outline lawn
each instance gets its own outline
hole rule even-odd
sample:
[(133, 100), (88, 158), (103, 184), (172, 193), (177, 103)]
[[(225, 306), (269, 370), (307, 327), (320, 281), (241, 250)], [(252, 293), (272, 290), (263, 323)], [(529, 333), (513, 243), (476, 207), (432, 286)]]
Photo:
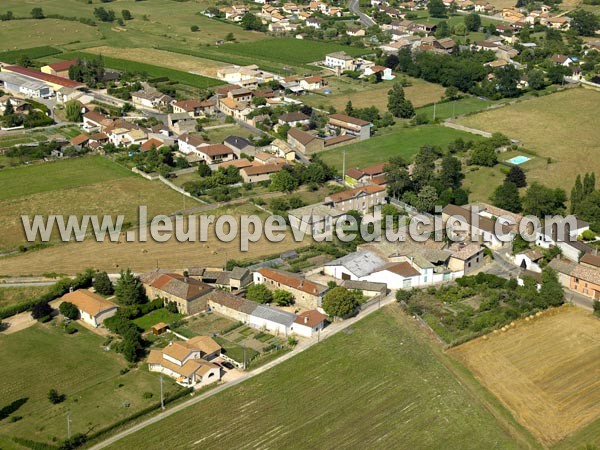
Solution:
[(49, 286), (25, 286), (23, 287), (0, 287), (0, 308), (24, 302), (31, 299), (36, 298), (45, 293), (49, 290)]
[[(382, 113), (387, 111), (388, 93), (395, 81), (385, 81), (375, 84), (364, 81), (351, 80), (347, 78), (326, 77), (328, 84), (322, 91), (311, 93), (302, 97), (302, 101), (314, 107), (323, 108), (333, 106), (339, 111), (343, 111), (347, 103), (350, 100), (355, 108), (361, 108), (373, 106), (377, 107)], [(404, 90), (407, 98), (417, 107), (429, 104), (441, 100), (446, 89), (439, 85), (415, 78), (406, 77), (410, 84)], [(323, 90), (332, 91), (329, 95), (322, 94)]]
[(134, 323), (145, 331), (150, 330), (152, 326), (158, 323), (162, 322), (168, 324), (173, 322), (183, 317), (184, 315), (170, 312), (165, 308), (160, 308), (162, 309), (155, 310), (141, 317), (134, 319)]
[[(3, 381), (0, 391), (1, 408), (18, 399), (26, 399), (24, 405), (11, 415), (23, 417), (14, 423), (9, 419), (3, 420), (0, 430), (0, 442), (10, 436), (25, 438), (40, 442), (51, 443), (55, 438), (63, 440), (67, 437), (66, 420), (67, 412), (71, 415), (71, 433), (96, 431), (155, 403), (159, 397), (158, 375), (151, 374), (144, 368), (134, 369), (124, 374), (119, 373), (128, 366), (122, 355), (102, 349), (103, 338), (83, 328), (73, 335), (66, 334), (56, 320), (48, 324), (37, 324), (32, 327), (14, 334), (0, 336), (0, 359), (5, 362), (0, 367), (0, 375)], [(53, 388), (66, 395), (66, 401), (53, 406), (47, 399), (47, 392)], [(179, 388), (166, 377), (165, 386), (166, 392), (173, 392)], [(153, 392), (153, 399), (143, 399), (143, 392)]]
[(578, 174), (591, 171), (600, 172), (600, 129), (593, 118), (600, 114), (600, 92), (581, 88), (576, 88), (536, 98), (532, 98), (510, 105), (458, 119), (456, 123), (491, 132), (499, 131), (520, 141), (524, 147), (537, 153), (541, 159), (551, 158), (552, 164), (539, 165), (527, 172), (528, 182), (538, 181), (551, 187), (561, 187), (569, 193)]
[[(43, 215), (56, 214), (71, 215), (96, 214), (125, 215), (124, 224), (136, 224), (138, 205), (147, 205), (149, 218), (156, 214), (169, 214), (184, 208), (183, 196), (156, 181), (149, 181), (134, 175), (126, 169), (103, 157), (86, 157), (0, 170), (0, 225), (3, 231), (0, 240), (0, 249), (11, 249), (26, 243), (20, 215)], [(72, 255), (74, 265), (78, 265), (79, 257)], [(54, 271), (50, 266), (43, 273)], [(73, 272), (79, 272), (81, 268)]]
[(438, 145), (443, 147), (458, 138), (462, 138), (466, 140), (475, 140), (479, 138), (475, 135), (471, 134), (438, 125), (429, 125), (405, 128), (398, 125), (391, 130), (382, 130), (382, 135), (373, 137), (371, 139), (346, 146), (323, 152), (319, 156), (327, 163), (339, 170), (342, 170), (343, 160), (342, 152), (346, 151), (346, 168), (356, 167), (360, 168), (386, 161), (393, 157), (400, 156), (409, 162), (423, 145)]
[(477, 339), (450, 350), (450, 354), (468, 366), (479, 380), (546, 446), (556, 444), (589, 424), (594, 423), (595, 436), (585, 433), (582, 440), (578, 440), (576, 435), (569, 448), (582, 448), (583, 444), (599, 445), (600, 393), (597, 374), (600, 369), (600, 322), (588, 311), (572, 306), (563, 307), (545, 312), (531, 321), (520, 320), (507, 333), (500, 332)]
[[(290, 449), (313, 448), (439, 448), (442, 441), (445, 448), (478, 449), (531, 448), (531, 438), (487, 396), (471, 378), (456, 370), (450, 361), (397, 306), (393, 306), (364, 319), (346, 331), (337, 335), (258, 376), (165, 419), (116, 443), (112, 448), (127, 449), (134, 448), (159, 449), (168, 440), (171, 448), (188, 448), (200, 445), (204, 448), (283, 448)], [(486, 406), (498, 415), (510, 432), (503, 428)]]

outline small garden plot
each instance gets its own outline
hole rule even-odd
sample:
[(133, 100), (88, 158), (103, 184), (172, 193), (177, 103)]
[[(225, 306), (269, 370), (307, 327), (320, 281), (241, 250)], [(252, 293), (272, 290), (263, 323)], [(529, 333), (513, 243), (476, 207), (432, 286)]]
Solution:
[(169, 311), (165, 308), (161, 308), (150, 312), (141, 317), (137, 318), (133, 321), (136, 325), (146, 331), (150, 329), (154, 325), (161, 322), (169, 324), (178, 320), (184, 316), (182, 314), (174, 313)]

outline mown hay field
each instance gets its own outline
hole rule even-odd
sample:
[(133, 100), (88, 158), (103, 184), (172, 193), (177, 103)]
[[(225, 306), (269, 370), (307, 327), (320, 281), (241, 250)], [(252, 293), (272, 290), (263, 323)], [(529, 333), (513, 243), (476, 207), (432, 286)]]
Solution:
[[(450, 350), (450, 354), (468, 367), (479, 381), (490, 390), (537, 439), (545, 445), (556, 444), (595, 421), (595, 431), (600, 430), (600, 381), (600, 321), (589, 312), (573, 306), (564, 306), (545, 312), (531, 321), (521, 320), (507, 332), (500, 331), (461, 345)], [(579, 444), (600, 444), (600, 434), (596, 433), (595, 437)]]

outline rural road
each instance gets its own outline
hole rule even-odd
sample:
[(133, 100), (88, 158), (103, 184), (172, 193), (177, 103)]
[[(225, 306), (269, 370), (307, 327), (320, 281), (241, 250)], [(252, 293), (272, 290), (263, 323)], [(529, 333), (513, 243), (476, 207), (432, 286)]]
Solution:
[(362, 24), (367, 27), (371, 26), (376, 25), (376, 22), (370, 17), (364, 13), (360, 12), (359, 0), (350, 0), (348, 6), (351, 11), (360, 18)]
[(393, 291), (380, 301), (368, 306), (356, 316), (349, 319), (331, 324), (318, 335), (306, 340), (299, 342), (295, 348), (281, 357), (243, 375), (239, 378), (221, 385), (203, 394), (192, 398), (140, 423), (133, 426), (91, 447), (90, 450), (99, 450), (105, 448), (130, 435), (164, 419), (225, 390), (235, 386), (264, 372), (288, 360), (318, 343), (322, 340), (327, 338), (353, 325), (358, 321), (369, 315), (377, 310), (381, 307), (395, 302), (395, 296)]

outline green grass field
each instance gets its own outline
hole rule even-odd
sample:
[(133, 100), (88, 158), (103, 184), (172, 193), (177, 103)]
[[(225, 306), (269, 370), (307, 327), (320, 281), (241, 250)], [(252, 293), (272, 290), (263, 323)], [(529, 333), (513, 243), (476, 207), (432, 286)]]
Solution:
[(46, 163), (9, 169), (0, 171), (0, 200), (22, 197), (44, 192), (48, 192), (79, 187), (105, 181), (134, 176), (133, 173), (103, 157), (96, 156), (94, 157), (70, 159), (52, 163)]
[(338, 51), (344, 51), (349, 54), (355, 56), (361, 55), (369, 52), (368, 49), (341, 45), (337, 43), (307, 40), (301, 40), (293, 38), (279, 38), (250, 43), (244, 43), (229, 45), (224, 45), (219, 48), (220, 53), (228, 55), (236, 55), (259, 58), (290, 65), (301, 65), (324, 60), (326, 54)]
[(443, 120), (480, 111), (492, 105), (494, 103), (490, 100), (486, 100), (476, 97), (466, 97), (455, 101), (439, 103), (435, 106), (435, 119), (434, 116), (434, 105), (429, 105), (416, 109), (416, 114), (422, 114), (429, 120)]
[(134, 322), (136, 325), (146, 331), (150, 329), (154, 325), (161, 322), (168, 324), (183, 317), (183, 315), (169, 312), (166, 308), (160, 308), (162, 309), (155, 310), (141, 317), (135, 319)]
[[(444, 448), (479, 449), (532, 448), (531, 438), (489, 397), (471, 377), (462, 373), (395, 305), (374, 314), (351, 327), (351, 332), (342, 332), (261, 375), (191, 407), (118, 442), (112, 448), (124, 449), (139, 448), (153, 449), (163, 448), (166, 441), (171, 448), (188, 448), (200, 446), (204, 449), (223, 448), (248, 449), (252, 448), (291, 449), (322, 448), (440, 448), (442, 441)], [(510, 431), (512, 437), (482, 404), (481, 397)]]
[[(19, 399), (27, 399), (23, 406), (11, 415), (23, 417), (13, 423), (9, 417), (0, 423), (0, 442), (11, 436), (25, 438), (50, 444), (55, 439), (66, 439), (66, 414), (71, 413), (71, 433), (96, 431), (151, 405), (159, 398), (159, 381), (157, 375), (149, 373), (145, 368), (135, 369), (123, 375), (119, 372), (128, 365), (122, 356), (102, 349), (103, 338), (81, 327), (79, 332), (68, 336), (55, 319), (49, 324), (37, 324), (32, 327), (10, 335), (0, 335), (0, 359), (4, 362), (0, 367), (0, 375), (3, 381), (0, 391), (0, 409)], [(47, 399), (47, 392), (53, 388), (67, 397), (65, 402), (53, 406)], [(178, 387), (165, 377), (165, 389), (173, 393)], [(153, 399), (143, 399), (143, 392), (153, 392)]]
[(342, 152), (346, 151), (346, 168), (357, 167), (361, 168), (374, 164), (387, 161), (392, 157), (400, 156), (409, 162), (423, 145), (438, 145), (443, 147), (455, 139), (460, 138), (467, 140), (475, 140), (479, 138), (475, 135), (471, 134), (438, 125), (426, 125), (417, 127), (403, 128), (396, 126), (392, 131), (384, 130), (382, 135), (373, 137), (371, 139), (320, 153), (319, 155), (324, 161), (341, 171), (343, 164)]

